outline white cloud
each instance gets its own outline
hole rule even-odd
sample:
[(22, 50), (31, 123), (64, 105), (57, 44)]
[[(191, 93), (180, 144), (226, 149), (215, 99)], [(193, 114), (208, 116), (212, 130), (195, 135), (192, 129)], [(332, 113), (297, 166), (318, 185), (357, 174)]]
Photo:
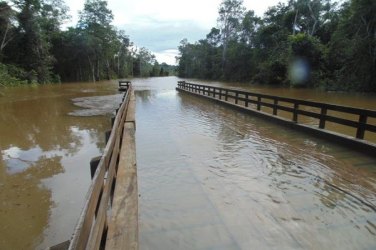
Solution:
[(165, 50), (158, 52), (154, 52), (154, 53), (156, 57), (157, 61), (161, 63), (164, 62), (170, 65), (176, 65), (176, 56), (178, 56), (178, 50), (176, 49), (167, 49), (169, 50)]
[[(130, 38), (139, 47), (145, 47), (154, 52), (159, 62), (166, 62), (171, 63), (173, 57), (170, 52), (176, 49), (182, 39), (187, 38), (191, 43), (205, 37), (212, 27), (216, 26), (218, 14), (218, 10), (221, 0), (161, 0), (157, 1), (153, 0), (108, 0), (108, 6), (112, 11), (114, 15), (114, 25), (126, 31)], [(258, 16), (262, 16), (269, 6), (275, 6), (280, 0), (244, 0), (244, 5), (248, 10), (253, 9)], [(78, 19), (77, 16), (79, 10), (83, 9), (84, 4), (84, 0), (66, 0), (66, 4), (71, 8), (72, 21), (69, 25), (71, 26), (76, 24)], [(281, 1), (286, 3), (286, 0)]]

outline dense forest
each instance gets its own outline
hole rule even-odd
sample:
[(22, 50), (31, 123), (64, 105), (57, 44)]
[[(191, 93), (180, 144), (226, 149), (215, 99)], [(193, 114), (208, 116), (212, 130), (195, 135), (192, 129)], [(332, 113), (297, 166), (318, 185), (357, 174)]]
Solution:
[(355, 0), (336, 2), (329, 0), (293, 0), (271, 7), (265, 12), (263, 17), (256, 16), (254, 11), (245, 9), (242, 0), (223, 0), (219, 7), (217, 27), (212, 28), (205, 38), (194, 43), (189, 43), (186, 39), (182, 40), (179, 49), (180, 54), (178, 58), (179, 62), (178, 71), (179, 76), (192, 78), (225, 80), (293, 86), (303, 86), (318, 87), (329, 90), (343, 90), (376, 91), (376, 0)]
[(172, 72), (172, 67), (164, 63), (160, 65), (153, 54), (145, 48), (138, 48), (134, 46), (125, 32), (112, 26), (113, 16), (112, 12), (108, 9), (106, 1), (98, 0), (86, 0), (83, 9), (79, 14), (79, 20), (76, 26), (63, 30), (61, 25), (69, 19), (67, 7), (62, 0), (11, 0), (9, 1), (0, 1), (0, 85), (10, 85), (22, 83), (46, 83), (66, 81), (97, 81), (105, 79), (120, 78), (131, 76), (165, 76)]

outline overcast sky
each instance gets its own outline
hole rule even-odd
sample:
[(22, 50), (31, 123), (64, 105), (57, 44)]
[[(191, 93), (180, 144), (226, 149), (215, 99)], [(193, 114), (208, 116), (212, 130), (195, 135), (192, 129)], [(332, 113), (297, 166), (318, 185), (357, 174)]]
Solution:
[[(218, 7), (222, 0), (122, 0), (108, 0), (108, 6), (112, 11), (114, 15), (114, 24), (117, 28), (125, 30), (126, 34), (130, 36), (131, 41), (138, 47), (146, 47), (156, 55), (158, 62), (165, 62), (169, 64), (175, 64), (175, 58), (179, 44), (182, 39), (187, 38), (189, 42), (194, 42), (205, 37), (212, 27), (216, 27), (216, 22), (218, 15)], [(249, 10), (254, 10), (257, 16), (262, 16), (268, 7), (275, 5), (280, 1), (284, 2), (287, 0), (244, 0), (244, 6)], [(64, 0), (70, 9), (70, 14), (72, 17), (72, 21), (68, 26), (74, 26), (77, 22), (77, 14), (80, 9), (82, 11), (85, 0)]]

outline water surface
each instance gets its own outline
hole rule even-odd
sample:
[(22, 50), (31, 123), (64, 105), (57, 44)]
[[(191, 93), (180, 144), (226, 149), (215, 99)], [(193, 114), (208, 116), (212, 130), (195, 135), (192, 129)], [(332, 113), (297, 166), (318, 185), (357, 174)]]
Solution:
[[(136, 137), (140, 200), (140, 249), (313, 249), (375, 249), (376, 243), (376, 159), (301, 133), (257, 119), (203, 99), (174, 91), (175, 83), (169, 79), (156, 79), (133, 81), (136, 89), (137, 125)], [(318, 92), (312, 91), (310, 98), (314, 99)]]
[[(35, 87), (25, 86), (1, 89), (0, 102), (0, 218), (0, 249), (43, 249), (70, 239), (83, 205), (90, 182), (89, 162), (91, 158), (100, 155), (104, 147), (104, 132), (110, 128), (109, 117), (118, 99), (115, 82), (102, 82), (97, 84), (83, 83), (39, 86)], [(74, 102), (92, 103), (90, 107), (83, 107), (75, 106)], [(106, 103), (112, 103), (105, 110)]]
[[(140, 249), (214, 249), (299, 248), (374, 249), (376, 236), (376, 160), (322, 140), (266, 122), (199, 98), (175, 92), (178, 77), (133, 79), (136, 90), (136, 115), (137, 123), (136, 138), (140, 201)], [(91, 158), (100, 155), (104, 147), (104, 132), (110, 128), (109, 118), (119, 99), (116, 81), (96, 83), (82, 83), (0, 89), (0, 249), (41, 249), (70, 239), (80, 214), (90, 182), (89, 162)], [(246, 88), (253, 91), (299, 98), (324, 101), (369, 108), (376, 107), (376, 97), (371, 95), (330, 93), (307, 90), (275, 89), (212, 82), (208, 84)]]

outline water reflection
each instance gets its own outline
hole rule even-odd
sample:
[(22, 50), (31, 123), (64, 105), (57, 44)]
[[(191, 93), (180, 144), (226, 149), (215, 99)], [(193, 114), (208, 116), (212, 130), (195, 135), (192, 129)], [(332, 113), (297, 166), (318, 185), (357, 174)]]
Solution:
[(142, 93), (137, 94), (137, 151), (139, 172), (140, 200), (140, 249), (254, 249), (277, 248), (293, 249), (300, 248), (371, 248), (375, 246), (376, 220), (376, 159), (366, 156), (313, 137), (242, 114), (203, 99), (183, 94), (174, 94), (164, 86), (147, 93), (143, 82)]
[(0, 249), (42, 249), (64, 241), (70, 238), (81, 210), (90, 181), (89, 162), (90, 158), (99, 155), (105, 146), (104, 137), (104, 131), (109, 129), (110, 125), (109, 117), (111, 112), (102, 112), (105, 116), (80, 117), (67, 115), (80, 109), (73, 105), (72, 99), (79, 98), (91, 98), (91, 104), (96, 104), (104, 110), (103, 97), (94, 98), (90, 96), (106, 96), (111, 95), (112, 105), (119, 105), (120, 100), (116, 101), (113, 94), (117, 93), (116, 83), (109, 82), (98, 84), (68, 84), (33, 87), (23, 86), (16, 88), (2, 89), (3, 94), (0, 98), (0, 176), (0, 217), (2, 221), (0, 225)]
[(5, 168), (10, 166), (5, 166), (0, 161), (0, 181), (1, 187), (0, 191), (1, 203), (0, 211), (2, 223), (0, 225), (0, 232), (1, 236), (0, 245), (1, 249), (32, 249), (42, 241), (41, 233), (46, 225), (48, 224), (49, 214), (48, 212), (54, 204), (51, 198), (51, 191), (46, 187), (41, 185), (40, 180), (63, 172), (64, 170), (61, 164), (61, 156), (55, 156), (50, 158), (44, 157), (40, 157), (29, 165), (28, 168), (9, 175), (9, 172), (5, 172)]

